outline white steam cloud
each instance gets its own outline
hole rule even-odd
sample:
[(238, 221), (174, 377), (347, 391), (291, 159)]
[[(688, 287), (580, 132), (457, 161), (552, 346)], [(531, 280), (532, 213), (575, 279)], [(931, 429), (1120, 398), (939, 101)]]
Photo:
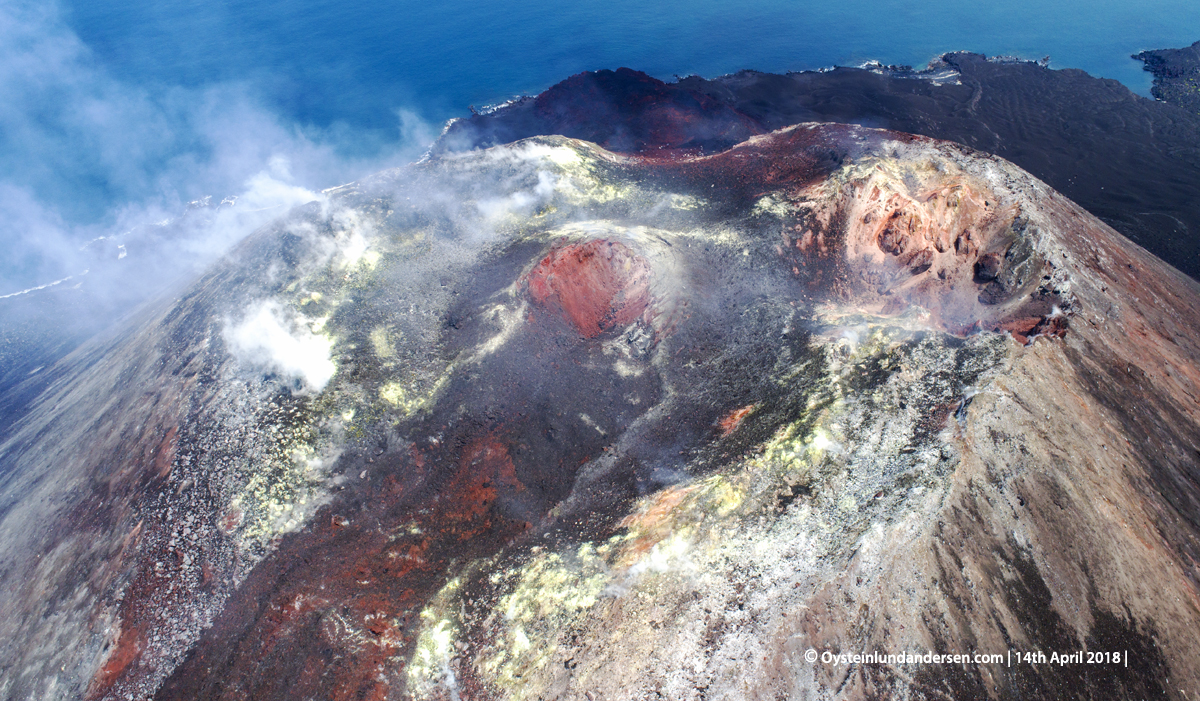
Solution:
[[(350, 158), (339, 155), (355, 144), (353, 133), (342, 124), (324, 128), (292, 124), (268, 110), (250, 83), (230, 82), (195, 88), (133, 85), (112, 75), (66, 23), (61, 9), (52, 1), (0, 0), (0, 251), (0, 296), (36, 287), (90, 270), (81, 290), (95, 299), (121, 299), (121, 305), (146, 298), (174, 279), (199, 272), (249, 232), (297, 204), (320, 198), (313, 193), (416, 158), (437, 134), (412, 112), (397, 109), (394, 141), (378, 144), (373, 157)], [(98, 272), (97, 257), (127, 273), (117, 281)], [(183, 217), (190, 207), (207, 215)]]
[(505, 197), (484, 199), (478, 202), (476, 207), (483, 216), (489, 219), (497, 219), (514, 214), (526, 214), (537, 207), (546, 204), (554, 195), (557, 179), (554, 174), (546, 171), (538, 171), (538, 184), (528, 190), (520, 190)]
[(224, 331), (225, 343), (241, 365), (277, 373), (291, 380), (301, 380), (305, 393), (320, 393), (336, 372), (336, 365), (331, 358), (333, 339), (318, 333), (321, 323), (287, 311), (277, 301), (269, 300), (250, 305), (243, 319), (237, 323), (227, 322)]

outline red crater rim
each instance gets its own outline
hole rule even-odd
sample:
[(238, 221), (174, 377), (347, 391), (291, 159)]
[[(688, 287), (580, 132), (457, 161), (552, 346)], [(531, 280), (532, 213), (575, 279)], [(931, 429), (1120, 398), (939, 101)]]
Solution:
[(606, 331), (632, 323), (646, 310), (650, 301), (650, 266), (646, 260), (621, 243), (607, 240), (594, 240), (585, 242), (568, 244), (554, 249), (533, 268), (528, 277), (528, 289), (533, 300), (547, 310), (557, 313), (573, 325), (585, 338), (593, 338)]

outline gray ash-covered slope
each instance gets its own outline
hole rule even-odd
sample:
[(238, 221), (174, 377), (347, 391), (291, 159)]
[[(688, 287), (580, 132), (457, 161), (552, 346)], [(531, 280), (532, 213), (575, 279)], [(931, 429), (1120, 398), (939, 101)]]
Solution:
[(1052, 70), (1030, 61), (990, 60), (979, 54), (950, 52), (922, 71), (882, 66), (781, 74), (746, 71), (710, 80), (692, 76), (668, 84), (629, 69), (579, 74), (539, 94), (485, 115), (455, 121), (434, 152), (488, 146), (540, 134), (560, 134), (595, 142), (621, 152), (656, 152), (673, 149), (710, 152), (728, 147), (746, 136), (809, 121), (852, 123), (949, 140), (1004, 157), (1041, 179), (1125, 235), (1194, 278), (1200, 275), (1200, 113), (1140, 97), (1115, 81), (1095, 78), (1077, 69)]
[(5, 288), (0, 294), (0, 437), (22, 413), (28, 404), (54, 380), (44, 372), (89, 338), (108, 331), (149, 301), (193, 282), (209, 263), (220, 257), (220, 239), (228, 239), (232, 230), (250, 231), (287, 210), (283, 205), (273, 212), (253, 201), (238, 208), (235, 197), (215, 203), (212, 197), (190, 202), (172, 219), (136, 226), (119, 234), (98, 237), (73, 250), (59, 251), (57, 279), (44, 279), (24, 290)]
[[(185, 294), (146, 312), (125, 333), (85, 346), (59, 365), (49, 386), (0, 447), (0, 672), (0, 698), (308, 699), (1185, 698), (1200, 680), (1200, 339), (1200, 288), (1011, 163), (946, 142), (853, 126), (807, 124), (756, 137), (712, 157), (629, 158), (571, 138), (547, 137), (436, 158), (344, 188), (257, 233)], [(805, 650), (853, 653), (1121, 652), (1120, 661), (1093, 665), (812, 663)]]
[(1154, 81), (1151, 92), (1158, 99), (1178, 106), (1196, 115), (1200, 115), (1200, 40), (1189, 47), (1178, 49), (1167, 49), (1144, 51), (1131, 57), (1144, 62), (1144, 69), (1154, 75)]

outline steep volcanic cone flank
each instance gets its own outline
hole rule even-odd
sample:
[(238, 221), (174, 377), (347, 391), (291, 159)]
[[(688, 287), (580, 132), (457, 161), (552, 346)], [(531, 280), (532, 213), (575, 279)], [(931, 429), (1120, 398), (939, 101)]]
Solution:
[(592, 338), (607, 330), (629, 324), (645, 311), (650, 301), (650, 267), (647, 261), (619, 242), (593, 240), (583, 243), (573, 243), (552, 250), (528, 275), (528, 287), (531, 297), (545, 308), (558, 312), (587, 338)]
[[(0, 451), (0, 685), (4, 698), (268, 699), (870, 698), (1180, 699), (1200, 676), (1200, 288), (1012, 164), (945, 142), (863, 128), (808, 124), (748, 141), (714, 157), (629, 159), (562, 136), (424, 162), (344, 188), (253, 235), (228, 261), (121, 339), (73, 359)], [(1111, 653), (1099, 664), (868, 663), (849, 666), (806, 659), (806, 651), (1002, 655), (1010, 650)], [(232, 342), (269, 304), (290, 340), (265, 360)], [(293, 347), (317, 349), (337, 369), (321, 389), (283, 362)]]

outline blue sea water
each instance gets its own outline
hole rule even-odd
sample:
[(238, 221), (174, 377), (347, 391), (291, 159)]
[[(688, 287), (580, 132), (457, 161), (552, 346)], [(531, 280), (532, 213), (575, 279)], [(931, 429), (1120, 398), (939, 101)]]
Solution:
[(1182, 46), (1200, 39), (1200, 4), (1192, 0), (970, 0), (936, 3), (907, 0), (729, 1), (578, 0), (570, 3), (493, 2), (450, 0), (434, 3), (404, 1), (264, 0), (215, 3), (199, 0), (70, 0), (68, 22), (99, 59), (126, 81), (200, 85), (216, 81), (249, 80), (288, 119), (324, 125), (340, 121), (357, 128), (388, 129), (398, 107), (407, 107), (436, 122), (465, 112), (467, 106), (493, 104), (516, 94), (538, 92), (566, 76), (584, 70), (629, 66), (662, 78), (693, 73), (711, 77), (745, 68), (776, 72), (855, 64), (869, 59), (920, 66), (939, 53), (959, 49), (1032, 58), (1050, 55), (1054, 67), (1074, 67), (1119, 81), (1146, 95), (1151, 81), (1129, 54), (1143, 49)]
[(329, 186), (417, 155), (446, 119), (521, 94), (533, 94), (577, 71), (628, 66), (664, 79), (693, 73), (711, 77), (746, 68), (777, 72), (874, 61), (920, 66), (942, 52), (961, 49), (1031, 58), (1051, 57), (1051, 67), (1074, 67), (1117, 80), (1146, 96), (1151, 80), (1128, 55), (1143, 49), (1185, 46), (1200, 38), (1200, 2), (1193, 0), (968, 0), (934, 3), (909, 0), (727, 1), (576, 0), (568, 3), (450, 0), (434, 3), (405, 0), (118, 0), (0, 0), (0, 240), (11, 253), (0, 277), (9, 289), (70, 270), (51, 261), (76, 242), (175, 211), (191, 198), (240, 192), (253, 182), (311, 189)]

